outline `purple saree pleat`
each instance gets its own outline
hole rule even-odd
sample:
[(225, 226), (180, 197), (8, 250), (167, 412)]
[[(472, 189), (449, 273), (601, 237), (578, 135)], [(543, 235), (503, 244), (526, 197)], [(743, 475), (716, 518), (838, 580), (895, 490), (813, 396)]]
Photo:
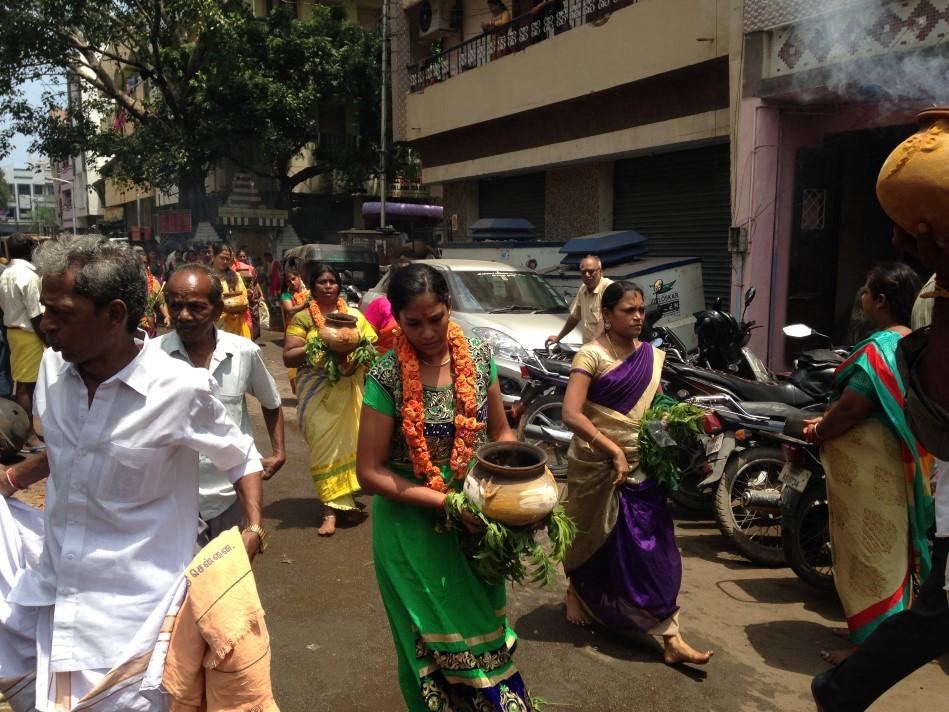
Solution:
[(623, 413), (630, 411), (640, 399), (653, 377), (654, 349), (646, 344), (641, 346), (620, 364), (594, 380), (590, 385), (587, 400)]
[(681, 558), (675, 539), (673, 522), (666, 505), (666, 491), (653, 479), (642, 483), (622, 485), (619, 490), (620, 510), (615, 527), (605, 542), (595, 554), (576, 570), (570, 572), (570, 580), (576, 591), (595, 617), (608, 627), (626, 631), (647, 632), (679, 610), (676, 602), (682, 575)]

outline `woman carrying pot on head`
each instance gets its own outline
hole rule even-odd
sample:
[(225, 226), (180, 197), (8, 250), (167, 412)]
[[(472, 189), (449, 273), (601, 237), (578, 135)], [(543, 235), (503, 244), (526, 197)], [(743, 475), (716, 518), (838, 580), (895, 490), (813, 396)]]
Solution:
[[(285, 289), (280, 295), (280, 303), (285, 329), (285, 336), (294, 316), (298, 313), (308, 308), (310, 297), (310, 291), (304, 284), (298, 267), (288, 267), (285, 276)], [(296, 395), (296, 368), (288, 368), (288, 377), (292, 392)]]
[(595, 620), (613, 630), (662, 636), (666, 664), (707, 663), (713, 652), (699, 652), (685, 642), (679, 630), (677, 598), (681, 584), (682, 566), (664, 486), (637, 467), (639, 423), (659, 393), (664, 353), (639, 339), (645, 315), (644, 291), (638, 286), (626, 281), (611, 284), (602, 294), (603, 333), (580, 349), (574, 359), (563, 405), (563, 420), (575, 435), (568, 450), (568, 488), (567, 513), (577, 524), (578, 534), (563, 563), (570, 583), (566, 596), (566, 612), (569, 622), (586, 626)]
[[(523, 682), (511, 659), (516, 637), (507, 623), (505, 584), (488, 585), (474, 574), (453, 531), (435, 531), (442, 517), (447, 491), (460, 491), (475, 450), (488, 440), (515, 440), (506, 420), (495, 368), (487, 343), (467, 339), (458, 325), (450, 321), (451, 302), (445, 277), (428, 265), (414, 264), (401, 268), (390, 282), (387, 295), (401, 330), (394, 349), (382, 357), (369, 373), (361, 419), (357, 469), (362, 488), (377, 495), (373, 500), (373, 547), (376, 575), (396, 645), (400, 688), (410, 712), (464, 709), (516, 711), (532, 709)], [(479, 521), (463, 513), (466, 525), (476, 531)]]
[(328, 315), (335, 312), (355, 316), (359, 337), (375, 342), (375, 332), (362, 315), (340, 298), (341, 280), (335, 268), (327, 263), (317, 263), (310, 271), (310, 299), (306, 307), (295, 314), (286, 330), (283, 355), (285, 367), (297, 369), (298, 420), (305, 436), (310, 455), (310, 472), (324, 507), (322, 523), (318, 531), (319, 536), (331, 536), (335, 533), (337, 516), (345, 516), (358, 508), (352, 494), (359, 490), (356, 474), (356, 450), (360, 410), (362, 405), (365, 375), (364, 367), (342, 370), (336, 379), (331, 379), (325, 355), (314, 365), (307, 362), (305, 351), (307, 342), (318, 337)]
[(221, 281), (223, 292), (224, 309), (221, 317), (216, 325), (219, 330), (251, 338), (251, 331), (249, 321), (249, 303), (247, 290), (242, 279), (238, 273), (233, 270), (234, 260), (232, 248), (224, 242), (216, 242), (208, 246), (211, 251), (211, 268)]
[[(910, 330), (912, 308), (921, 283), (909, 265), (894, 262), (877, 265), (868, 274), (861, 299), (863, 311), (876, 330), (856, 346), (851, 356), (837, 369), (832, 403), (824, 417), (807, 422), (805, 434), (810, 441), (821, 444), (821, 457), (826, 473), (834, 581), (847, 618), (850, 644), (859, 646), (885, 619), (909, 607), (913, 597), (913, 577), (922, 582), (929, 574), (931, 562), (926, 535), (936, 516), (928, 480), (932, 462), (910, 431), (903, 410), (905, 389), (896, 362), (897, 344)], [(837, 665), (852, 653), (854, 648), (820, 653), (826, 661)]]

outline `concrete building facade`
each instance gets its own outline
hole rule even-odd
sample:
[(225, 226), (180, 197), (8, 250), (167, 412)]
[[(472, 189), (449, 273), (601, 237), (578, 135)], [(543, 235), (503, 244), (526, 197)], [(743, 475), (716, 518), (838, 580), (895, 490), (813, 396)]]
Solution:
[(0, 216), (0, 234), (7, 235), (17, 232), (36, 232), (49, 233), (57, 230), (56, 206), (57, 202), (55, 183), (49, 179), (49, 165), (45, 162), (40, 162), (24, 167), (2, 166), (3, 175), (8, 185), (10, 197)]
[(394, 19), (394, 56), (408, 58), (405, 66), (393, 65), (393, 104), (404, 113), (394, 119), (399, 136), (420, 153), (425, 184), (441, 184), (453, 240), (467, 240), (468, 227), (478, 218), (527, 217), (541, 239), (561, 241), (580, 235), (615, 229), (635, 229), (650, 237), (650, 255), (701, 256), (708, 299), (729, 296), (731, 263), (727, 247), (731, 215), (732, 116), (737, 98), (731, 90), (740, 67), (742, 2), (722, 0), (561, 0), (546, 15), (532, 16), (527, 0), (512, 5), (513, 21), (499, 29), (483, 28), (491, 18), (482, 0), (438, 3), (434, 0), (404, 0)]

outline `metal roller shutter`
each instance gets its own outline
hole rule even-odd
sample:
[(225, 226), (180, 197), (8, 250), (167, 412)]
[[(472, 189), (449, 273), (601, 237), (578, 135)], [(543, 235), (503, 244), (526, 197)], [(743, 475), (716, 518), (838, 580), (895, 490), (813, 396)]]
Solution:
[(731, 221), (730, 198), (730, 168), (728, 143), (617, 161), (614, 173), (614, 230), (633, 229), (648, 237), (649, 256), (699, 257), (702, 261), (703, 278), (706, 301), (709, 306), (720, 296), (727, 306), (730, 301), (731, 257), (727, 250), (728, 232)]
[(545, 223), (545, 173), (532, 173), (479, 180), (479, 218), (525, 218), (536, 228), (536, 239), (540, 240), (544, 239)]

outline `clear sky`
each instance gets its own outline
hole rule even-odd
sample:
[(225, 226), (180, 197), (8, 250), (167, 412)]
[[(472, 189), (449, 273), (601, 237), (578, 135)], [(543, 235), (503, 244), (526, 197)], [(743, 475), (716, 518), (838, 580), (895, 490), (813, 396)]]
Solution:
[[(28, 151), (31, 139), (18, 133), (14, 138), (11, 153), (6, 156), (0, 156), (0, 163), (7, 166), (24, 167), (30, 158)], [(25, 85), (24, 91), (31, 103), (39, 103), (43, 92), (46, 87), (56, 85), (49, 79), (41, 81), (31, 82)], [(0, 124), (6, 124), (6, 117), (0, 118)]]

